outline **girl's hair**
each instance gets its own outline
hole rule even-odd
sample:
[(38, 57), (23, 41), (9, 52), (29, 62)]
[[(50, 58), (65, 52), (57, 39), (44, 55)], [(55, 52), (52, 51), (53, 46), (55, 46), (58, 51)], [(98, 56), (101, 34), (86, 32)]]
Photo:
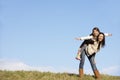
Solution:
[(95, 31), (93, 30), (97, 30), (100, 34), (100, 31), (98, 27), (94, 27), (92, 30), (92, 32), (93, 33), (89, 34), (94, 36), (93, 32)]
[(103, 35), (103, 39), (100, 43), (99, 41), (98, 49), (99, 51), (100, 47), (104, 47), (105, 45), (105, 36), (103, 32), (100, 32), (97, 38), (97, 42), (98, 41), (98, 37), (99, 37), (101, 33)]

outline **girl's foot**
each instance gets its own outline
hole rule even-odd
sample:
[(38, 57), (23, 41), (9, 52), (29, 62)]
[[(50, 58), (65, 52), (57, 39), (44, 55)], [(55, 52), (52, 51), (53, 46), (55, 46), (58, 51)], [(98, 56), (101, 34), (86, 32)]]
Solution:
[(79, 58), (77, 57), (76, 57), (76, 60), (81, 60), (80, 56)]
[(78, 52), (76, 58), (76, 60), (81, 60), (80, 56), (80, 52)]

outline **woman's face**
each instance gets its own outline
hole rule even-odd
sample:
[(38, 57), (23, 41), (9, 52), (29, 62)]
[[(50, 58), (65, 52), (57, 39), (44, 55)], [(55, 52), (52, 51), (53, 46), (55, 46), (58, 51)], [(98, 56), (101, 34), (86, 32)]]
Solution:
[(97, 30), (93, 30), (93, 34), (96, 38), (99, 34), (99, 31)]
[(98, 41), (100, 42), (104, 39), (104, 35), (102, 34), (101, 33), (98, 37)]

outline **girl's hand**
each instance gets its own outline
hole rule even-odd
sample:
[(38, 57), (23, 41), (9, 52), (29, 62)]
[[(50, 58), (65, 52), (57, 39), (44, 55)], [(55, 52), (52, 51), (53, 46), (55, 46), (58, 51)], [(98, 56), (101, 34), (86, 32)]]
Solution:
[(112, 36), (112, 34), (108, 34), (108, 36)]
[(81, 40), (81, 38), (75, 38), (75, 40)]

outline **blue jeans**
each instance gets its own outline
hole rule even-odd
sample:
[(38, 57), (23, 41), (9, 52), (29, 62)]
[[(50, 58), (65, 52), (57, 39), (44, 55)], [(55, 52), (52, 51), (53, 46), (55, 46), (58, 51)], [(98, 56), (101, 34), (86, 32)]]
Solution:
[(96, 70), (97, 70), (96, 64), (94, 60), (95, 58), (95, 52), (93, 55), (87, 56), (86, 53), (87, 54), (85, 50), (86, 46), (83, 46), (81, 50), (81, 55), (80, 56), (81, 58), (79, 66), (79, 69), (83, 69), (85, 60), (85, 55), (86, 55), (89, 60), (93, 71)]

